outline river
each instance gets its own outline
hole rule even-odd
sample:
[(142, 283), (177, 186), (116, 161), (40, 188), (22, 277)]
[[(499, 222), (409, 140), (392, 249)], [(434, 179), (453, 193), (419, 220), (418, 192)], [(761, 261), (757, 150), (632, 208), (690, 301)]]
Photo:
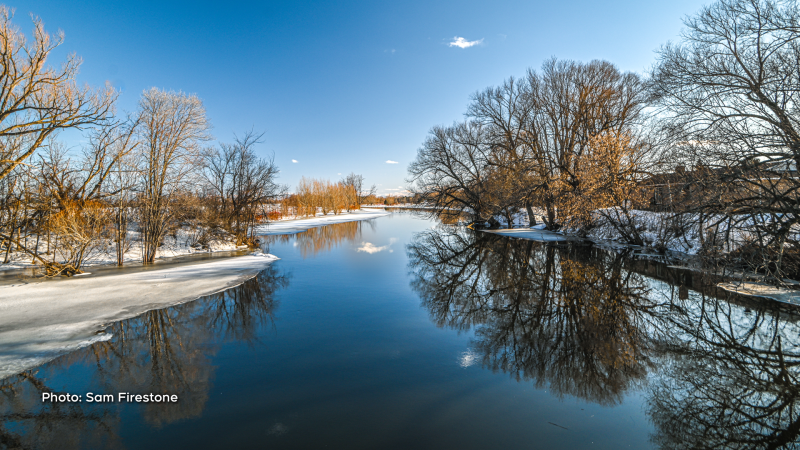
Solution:
[[(683, 275), (659, 276), (670, 268), (620, 252), (574, 243), (544, 243), (498, 236), (438, 223), (415, 214), (397, 213), (373, 220), (324, 226), (294, 235), (265, 237), (265, 250), (281, 258), (252, 279), (234, 289), (109, 325), (111, 337), (0, 382), (0, 448), (316, 448), (379, 449), (771, 448), (800, 446), (800, 316), (765, 302), (749, 302), (700, 289)], [(178, 395), (178, 403), (131, 403), (115, 401), (119, 392)], [(41, 402), (43, 392), (80, 394), (81, 403)], [(88, 393), (114, 395), (113, 403), (86, 403)]]

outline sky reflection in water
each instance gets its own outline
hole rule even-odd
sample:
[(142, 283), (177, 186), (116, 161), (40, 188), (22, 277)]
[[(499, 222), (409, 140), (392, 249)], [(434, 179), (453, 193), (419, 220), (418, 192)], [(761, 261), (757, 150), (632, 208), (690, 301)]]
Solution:
[[(109, 326), (113, 338), (64, 356), (37, 369), (0, 381), (0, 448), (137, 448), (145, 446), (184, 448), (412, 448), (625, 448), (736, 448), (797, 447), (800, 431), (798, 375), (800, 358), (798, 317), (741, 302), (718, 299), (662, 280), (682, 277), (660, 265), (586, 246), (544, 244), (506, 238), (433, 223), (406, 213), (371, 221), (331, 225), (288, 237), (270, 237), (264, 245), (283, 259), (240, 287), (190, 303), (152, 312)], [(42, 391), (78, 393), (175, 393), (181, 400), (176, 405), (41, 404)]]

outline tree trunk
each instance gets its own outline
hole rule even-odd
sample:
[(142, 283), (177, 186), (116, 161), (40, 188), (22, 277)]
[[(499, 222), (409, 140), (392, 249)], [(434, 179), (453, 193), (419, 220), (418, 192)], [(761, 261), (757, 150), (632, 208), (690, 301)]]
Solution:
[(525, 207), (528, 215), (529, 227), (533, 227), (533, 226), (537, 225), (530, 201), (526, 201), (525, 203)]

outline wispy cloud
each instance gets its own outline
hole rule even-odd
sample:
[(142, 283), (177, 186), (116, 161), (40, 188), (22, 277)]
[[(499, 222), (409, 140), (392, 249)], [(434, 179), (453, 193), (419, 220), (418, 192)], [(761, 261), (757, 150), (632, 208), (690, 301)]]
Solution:
[(290, 160), (293, 162), (291, 163), (298, 163), (298, 161), (294, 159)]
[(390, 160), (388, 160), (384, 163), (391, 164), (398, 164), (398, 162), (396, 161)]
[(482, 43), (484, 39), (483, 38), (478, 40), (472, 41), (468, 41), (464, 38), (455, 36), (453, 41), (448, 44), (449, 47), (468, 48)]

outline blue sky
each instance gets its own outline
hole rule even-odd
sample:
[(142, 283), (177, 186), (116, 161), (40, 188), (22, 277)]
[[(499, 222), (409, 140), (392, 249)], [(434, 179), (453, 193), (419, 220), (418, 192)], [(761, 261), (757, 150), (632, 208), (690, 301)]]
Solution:
[[(79, 80), (96, 86), (108, 81), (121, 90), (119, 110), (133, 110), (143, 89), (154, 87), (195, 93), (204, 101), (216, 140), (227, 141), (251, 128), (265, 133), (259, 152), (273, 154), (281, 170), (280, 182), (295, 186), (302, 175), (335, 180), (352, 171), (364, 175), (368, 184), (377, 184), (380, 194), (395, 193), (405, 185), (406, 169), (431, 126), (461, 121), (471, 94), (535, 67), (550, 57), (581, 60), (607, 59), (623, 70), (644, 73), (653, 63), (656, 48), (679, 35), (683, 17), (694, 13), (708, 1), (492, 1), (315, 2), (307, 1), (256, 2), (95, 2), (31, 1), (5, 3), (16, 10), (15, 23), (30, 32), (29, 12), (41, 17), (49, 31), (64, 30), (66, 40), (50, 62), (55, 63), (72, 51), (84, 59)], [(448, 45), (478, 41), (476, 45)]]

